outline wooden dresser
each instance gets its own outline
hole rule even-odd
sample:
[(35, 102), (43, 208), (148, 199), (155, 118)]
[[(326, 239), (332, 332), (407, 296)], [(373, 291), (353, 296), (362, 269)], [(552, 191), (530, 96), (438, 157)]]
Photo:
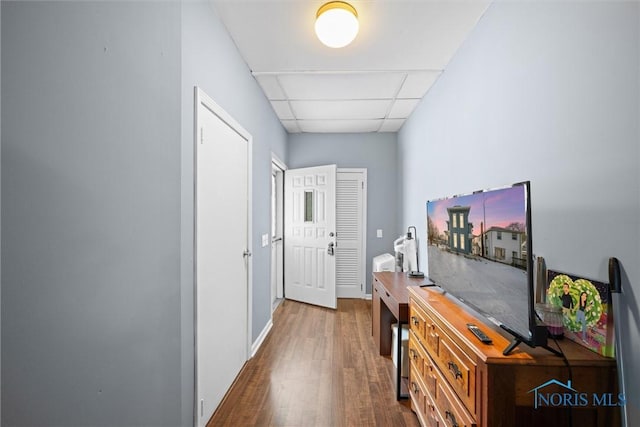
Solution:
[[(532, 349), (522, 344), (508, 356), (501, 354), (510, 341), (435, 288), (409, 287), (409, 315), (410, 331), (409, 348), (410, 370), (409, 384), (412, 408), (423, 426), (454, 427), (485, 426), (568, 426), (570, 418), (574, 426), (616, 426), (620, 425), (615, 360), (602, 357), (569, 340), (559, 340), (560, 345), (571, 368), (572, 382), (568, 384), (569, 370), (562, 358), (540, 348)], [(467, 328), (466, 323), (475, 323), (493, 340), (493, 344), (482, 344)], [(559, 401), (560, 397), (574, 406), (570, 409)], [(536, 398), (538, 393), (548, 400), (540, 399), (536, 408)], [(568, 385), (575, 391), (570, 391), (558, 383)]]

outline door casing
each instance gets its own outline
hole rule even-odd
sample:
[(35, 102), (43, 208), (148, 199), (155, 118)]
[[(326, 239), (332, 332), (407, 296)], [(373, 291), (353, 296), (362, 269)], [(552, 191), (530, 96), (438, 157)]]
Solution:
[(272, 154), (272, 174), (275, 174), (276, 187), (271, 190), (276, 192), (275, 197), (276, 206), (271, 219), (275, 222), (276, 236), (270, 235), (271, 255), (272, 259), (271, 266), (272, 269), (271, 274), (272, 287), (271, 298), (272, 305), (275, 300), (284, 298), (284, 249), (283, 245), (284, 225), (284, 172), (287, 168), (285, 164), (274, 154)]

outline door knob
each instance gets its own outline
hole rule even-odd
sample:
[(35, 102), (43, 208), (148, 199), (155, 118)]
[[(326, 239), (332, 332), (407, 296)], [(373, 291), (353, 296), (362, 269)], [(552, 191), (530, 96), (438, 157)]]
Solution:
[(328, 245), (327, 254), (333, 256), (334, 254), (334, 248), (335, 246), (333, 242), (330, 242)]

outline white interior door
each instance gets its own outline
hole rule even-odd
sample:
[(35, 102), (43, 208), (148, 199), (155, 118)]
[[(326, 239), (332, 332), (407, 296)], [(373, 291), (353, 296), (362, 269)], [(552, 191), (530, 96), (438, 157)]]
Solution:
[(251, 137), (230, 118), (227, 114), (202, 92), (197, 89), (196, 94), (197, 105), (196, 176), (196, 232), (196, 388), (196, 422), (200, 427), (206, 424), (245, 363), (248, 357), (249, 332), (248, 328), (249, 298), (248, 292), (250, 260), (247, 252), (250, 246), (249, 219), (249, 163)]
[(300, 169), (288, 169), (285, 174), (285, 298), (336, 309), (336, 263), (334, 254), (335, 250), (336, 216), (336, 165), (329, 165)]
[(336, 237), (337, 241), (336, 254), (336, 289), (338, 298), (363, 298), (365, 293), (365, 271), (366, 211), (366, 169), (338, 169), (337, 173), (336, 196)]

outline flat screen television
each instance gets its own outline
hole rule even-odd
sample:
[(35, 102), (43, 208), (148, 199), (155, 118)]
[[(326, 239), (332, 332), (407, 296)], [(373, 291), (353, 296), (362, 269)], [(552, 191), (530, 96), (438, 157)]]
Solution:
[(521, 342), (533, 347), (538, 346), (547, 347), (547, 332), (545, 327), (538, 325), (534, 308), (534, 292), (530, 200), (530, 185), (528, 181), (501, 188), (479, 191), (470, 194), (453, 196), (427, 202), (427, 255), (429, 279), (447, 293), (466, 304), (482, 315), (514, 336), (514, 341), (503, 351), (506, 355)]

